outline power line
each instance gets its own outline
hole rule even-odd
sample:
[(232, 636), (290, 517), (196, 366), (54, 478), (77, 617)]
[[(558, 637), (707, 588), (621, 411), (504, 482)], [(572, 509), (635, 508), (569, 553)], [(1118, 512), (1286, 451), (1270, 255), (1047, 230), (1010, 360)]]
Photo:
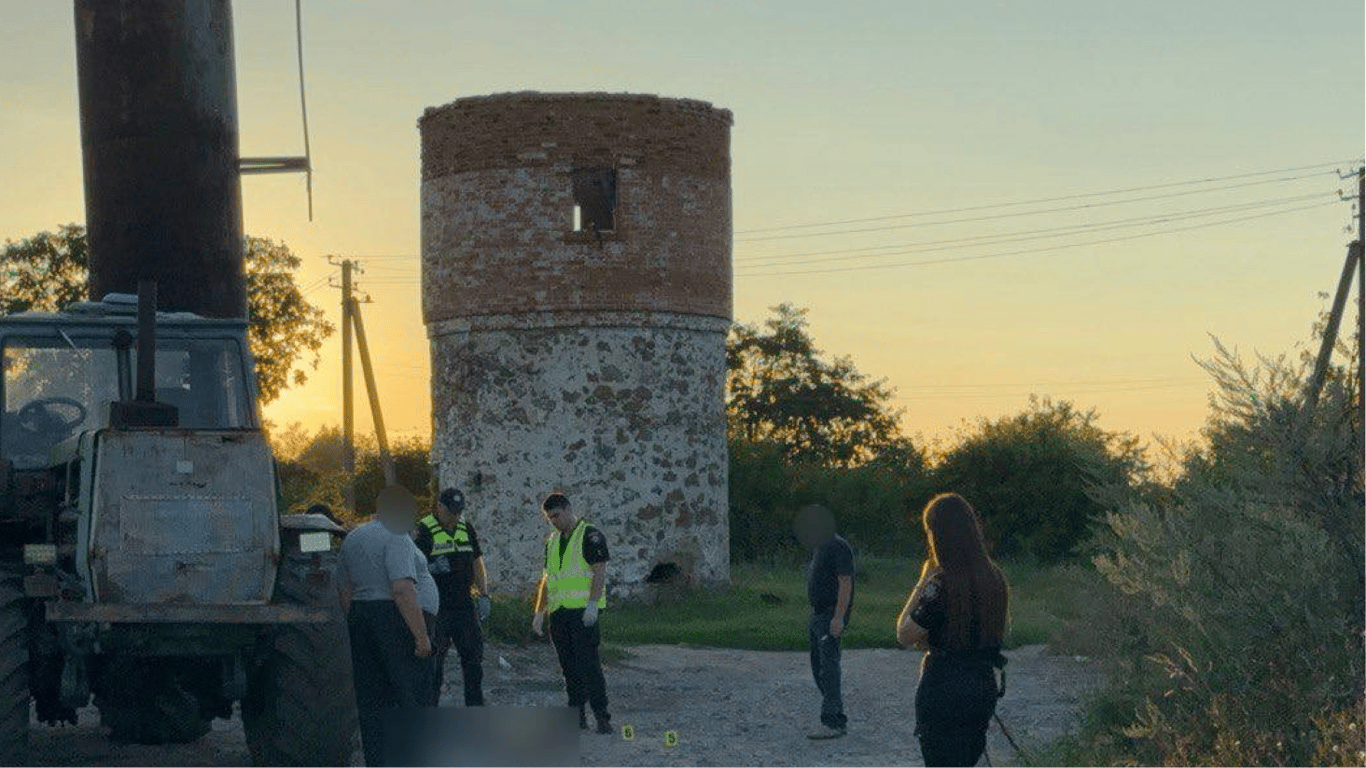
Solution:
[[(1180, 197), (1254, 186), (1290, 182), (1323, 175), (1330, 172), (1321, 172), (1228, 185), (1197, 190), (1190, 190), (1139, 197), (1017, 212), (994, 214), (946, 220), (816, 232), (736, 238), (737, 242), (752, 242), (819, 237), (876, 232), (1013, 218), (1049, 213), (1066, 212)], [(1025, 204), (1002, 204), (988, 207)], [(915, 216), (908, 214), (902, 218)], [(934, 215), (927, 213), (919, 215)]]
[(991, 259), (1113, 243), (1231, 224), (1314, 209), (1337, 204), (1340, 200), (1321, 203), (1254, 215), (1133, 235), (1037, 248), (1017, 250), (988, 254), (876, 265), (859, 265), (810, 270), (765, 272), (751, 272), (736, 275), (736, 277), (791, 276), (910, 267)]
[[(902, 402), (936, 400), (964, 400), (1011, 399), (1039, 394), (1037, 391), (1019, 391), (1008, 393), (972, 393), (968, 394), (943, 392), (893, 397), (893, 402)], [(1194, 382), (1144, 385), (1117, 388), (1083, 389), (1071, 389), (1058, 391), (1054, 394), (1066, 396), (1110, 394), (1118, 394), (1166, 389), (1193, 388), (1202, 384), (1209, 385), (1203, 380), (1199, 383)]]
[[(1231, 205), (1067, 226), (927, 241), (906, 241), (892, 244), (851, 249), (838, 249), (802, 253), (758, 256), (745, 260), (741, 267), (765, 268), (777, 266), (869, 259), (929, 251), (950, 250), (987, 245), (995, 245), (1071, 236), (1089, 231), (1101, 231), (1175, 222), (1235, 211), (1255, 209), (1325, 197), (1337, 197), (1337, 192), (1283, 197)], [(801, 256), (827, 256), (823, 258), (797, 259)], [(775, 261), (775, 259), (793, 259), (786, 261)]]
[(913, 388), (917, 390), (934, 389), (942, 390), (961, 389), (987, 389), (996, 388), (1015, 389), (1033, 387), (1069, 387), (1080, 386), (1091, 387), (1143, 385), (1163, 383), (1198, 383), (1207, 381), (1206, 377), (1140, 377), (1105, 380), (1080, 380), (1024, 383), (974, 383), (934, 384), (916, 383)]
[[(745, 234), (874, 222), (924, 216), (968, 212), (1002, 207), (1055, 202), (1076, 199), (1184, 186), (1188, 186), (1261, 176), (1341, 166), (1349, 161), (1339, 161), (1257, 172), (1118, 189), (1026, 200), (947, 209), (813, 223), (771, 226), (737, 231), (736, 234)], [(1352, 163), (1361, 162), (1353, 159)]]

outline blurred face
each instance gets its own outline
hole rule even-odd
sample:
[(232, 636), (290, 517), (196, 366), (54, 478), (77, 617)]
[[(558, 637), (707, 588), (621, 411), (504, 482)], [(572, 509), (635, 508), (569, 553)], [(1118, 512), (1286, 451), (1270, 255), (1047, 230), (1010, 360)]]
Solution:
[(391, 493), (382, 493), (377, 503), (376, 517), (378, 521), (391, 531), (398, 533), (410, 532), (415, 525), (417, 508), (415, 500), (407, 492)]
[(794, 523), (794, 533), (800, 544), (807, 549), (813, 551), (830, 539), (835, 532), (833, 517), (828, 511), (820, 508), (809, 508), (801, 510)]

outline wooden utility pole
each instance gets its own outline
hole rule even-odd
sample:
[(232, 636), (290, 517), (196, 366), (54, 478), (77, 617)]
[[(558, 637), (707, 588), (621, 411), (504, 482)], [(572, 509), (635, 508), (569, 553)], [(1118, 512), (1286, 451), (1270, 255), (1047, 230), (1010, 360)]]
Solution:
[(1317, 405), (1328, 370), (1338, 335), (1339, 327), (1349, 294), (1354, 275), (1362, 259), (1360, 239), (1351, 243), (1326, 325), (1320, 349), (1309, 384), (1306, 399), (1306, 412), (1311, 414)]
[(1366, 239), (1366, 165), (1354, 172), (1358, 182), (1356, 220), (1357, 238), (1351, 242), (1330, 313), (1324, 331), (1324, 335), (1306, 395), (1306, 411), (1311, 413), (1317, 405), (1336, 344), (1341, 321), (1354, 277), (1357, 279), (1358, 295), (1357, 341), (1358, 369), (1356, 373), (1358, 398), (1357, 408), (1358, 430), (1366, 425), (1363, 415), (1366, 410), (1366, 254), (1363, 250)]
[(352, 310), (354, 306), (352, 274), (353, 262), (349, 259), (341, 261), (342, 277), (342, 388), (343, 410), (342, 459), (344, 479), (343, 497), (345, 506), (350, 513), (354, 514), (356, 510), (355, 487), (355, 465), (352, 368)]
[(395, 470), (379, 403), (378, 393), (359, 303), (353, 298), (351, 314), (360, 359), (375, 430), (382, 470), (387, 485), (393, 485), (397, 482)]
[(1362, 437), (1362, 430), (1366, 428), (1366, 252), (1362, 252), (1366, 245), (1366, 164), (1357, 170), (1358, 187), (1357, 202), (1357, 221), (1358, 313), (1357, 339), (1358, 343), (1357, 422), (1358, 438)]

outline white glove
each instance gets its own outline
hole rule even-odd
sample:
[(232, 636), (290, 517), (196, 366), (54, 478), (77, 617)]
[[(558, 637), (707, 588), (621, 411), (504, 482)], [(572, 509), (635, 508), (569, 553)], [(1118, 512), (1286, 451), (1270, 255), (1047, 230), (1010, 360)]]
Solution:
[(597, 620), (599, 613), (599, 608), (597, 602), (590, 602), (585, 609), (583, 616), (583, 625), (586, 627), (593, 627)]
[(480, 594), (477, 599), (477, 612), (480, 623), (488, 622), (491, 612), (491, 600), (488, 595)]
[(532, 632), (537, 636), (543, 636), (543, 626), (545, 618), (545, 614), (542, 612), (534, 613), (531, 626)]

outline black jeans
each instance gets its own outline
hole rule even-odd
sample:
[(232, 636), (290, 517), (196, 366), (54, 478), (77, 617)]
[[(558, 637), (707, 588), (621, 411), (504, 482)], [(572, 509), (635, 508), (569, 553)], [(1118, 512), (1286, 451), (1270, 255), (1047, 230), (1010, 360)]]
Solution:
[(599, 656), (600, 634), (598, 623), (589, 628), (583, 625), (584, 609), (561, 608), (549, 614), (550, 636), (557, 653), (564, 678), (569, 707), (582, 711), (585, 703), (590, 705), (599, 723), (606, 724), (610, 719), (605, 683)]
[(923, 660), (921, 679), (915, 697), (916, 733), (919, 738), (923, 760), (926, 766), (974, 766), (984, 750), (987, 730), (997, 702), (998, 688), (994, 670), (989, 662), (978, 660), (962, 660), (932, 651)]
[[(386, 711), (429, 706), (433, 678), (433, 666), (430, 658), (424, 659), (416, 657), (413, 638), (395, 603), (391, 600), (353, 601), (347, 617), (353, 668), (353, 676), (358, 717), (366, 766), (386, 765), (384, 726)], [(434, 623), (427, 614), (429, 637)]]
[(828, 634), (833, 613), (812, 613), (809, 624), (810, 658), (812, 673), (822, 697), (821, 722), (830, 728), (843, 729), (847, 727), (847, 718), (844, 712), (841, 691), (841, 640)]
[(438, 705), (444, 680), (445, 658), (453, 646), (460, 658), (464, 691), (465, 706), (481, 706), (485, 704), (482, 690), (484, 641), (476, 610), (472, 600), (448, 609), (444, 605), (436, 620), (436, 639), (433, 645), (436, 672), (432, 704)]

